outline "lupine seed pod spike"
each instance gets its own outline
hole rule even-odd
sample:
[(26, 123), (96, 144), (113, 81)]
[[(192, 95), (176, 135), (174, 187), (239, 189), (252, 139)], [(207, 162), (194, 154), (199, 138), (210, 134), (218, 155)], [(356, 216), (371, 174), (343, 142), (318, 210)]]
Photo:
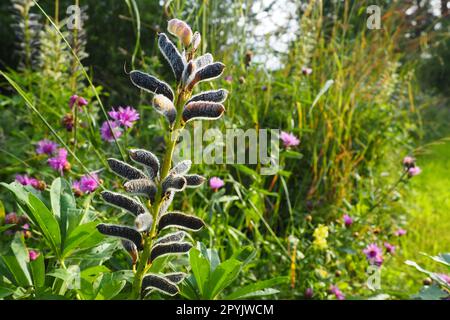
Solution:
[(186, 123), (193, 120), (215, 120), (221, 117), (225, 110), (224, 106), (222, 104), (218, 103), (203, 101), (195, 101), (189, 103), (184, 107), (182, 117), (183, 121)]
[(178, 192), (184, 190), (184, 187), (185, 189), (187, 183), (185, 178), (181, 175), (171, 174), (166, 177), (162, 183), (162, 190), (163, 194), (172, 191)]
[(192, 161), (190, 160), (183, 160), (178, 163), (170, 170), (170, 174), (181, 175), (183, 175), (189, 171), (191, 167), (192, 163)]
[(178, 254), (182, 254), (188, 252), (192, 247), (193, 246), (189, 243), (185, 242), (179, 243), (181, 242), (171, 242), (173, 243), (156, 244), (152, 249), (150, 256), (151, 261), (153, 261), (157, 258), (161, 256), (171, 255)]
[(165, 236), (158, 239), (155, 243), (155, 245), (158, 244), (160, 244), (172, 242), (177, 242), (181, 241), (185, 238), (186, 234), (187, 233), (183, 231), (180, 231), (172, 233), (165, 235)]
[(222, 73), (225, 68), (224, 64), (220, 62), (216, 62), (207, 65), (197, 70), (193, 79), (189, 83), (187, 87), (189, 91), (193, 89), (195, 85), (202, 81), (211, 80), (219, 77)]
[(180, 79), (184, 69), (184, 65), (182, 57), (176, 47), (168, 38), (163, 32), (158, 35), (158, 45), (161, 52), (170, 65), (177, 81), (181, 80)]
[(137, 216), (135, 220), (135, 226), (137, 231), (142, 232), (148, 231), (152, 226), (153, 220), (152, 216), (150, 214), (146, 213), (145, 213)]
[(108, 191), (104, 191), (100, 194), (104, 200), (110, 204), (115, 206), (126, 210), (130, 212), (136, 216), (146, 213), (145, 207), (137, 201), (131, 198), (118, 193)]
[(193, 96), (189, 99), (187, 103), (199, 101), (205, 101), (212, 102), (221, 103), (225, 101), (228, 95), (228, 91), (224, 89), (220, 89), (218, 90), (214, 90), (202, 92), (198, 94)]
[(181, 212), (170, 212), (161, 216), (158, 223), (158, 229), (161, 230), (168, 227), (174, 227), (188, 230), (197, 231), (201, 229), (205, 225), (202, 219), (192, 215), (188, 215)]
[(111, 170), (117, 174), (118, 175), (124, 178), (129, 180), (146, 178), (146, 175), (140, 170), (122, 161), (112, 158), (108, 158), (107, 161)]
[(142, 291), (145, 292), (146, 290), (150, 290), (153, 289), (161, 292), (168, 295), (172, 296), (176, 295), (179, 291), (178, 287), (171, 281), (161, 276), (150, 274), (151, 275), (147, 275), (143, 278), (142, 285)]
[(189, 188), (195, 188), (200, 186), (207, 180), (204, 177), (196, 174), (191, 174), (193, 175), (184, 175), (184, 179), (185, 178), (187, 182), (186, 187)]
[(157, 176), (159, 171), (160, 165), (159, 160), (154, 154), (149, 151), (142, 149), (130, 149), (129, 152), (130, 158), (134, 161), (143, 165), (147, 167), (149, 172), (150, 178), (153, 178)]
[(166, 279), (176, 284), (178, 284), (180, 283), (186, 278), (187, 274), (182, 272), (173, 272), (175, 273), (165, 274), (164, 276)]
[(208, 53), (204, 54), (205, 55), (200, 56), (194, 60), (195, 67), (198, 69), (205, 67), (207, 65), (212, 64), (214, 60), (212, 54)]
[(118, 237), (126, 239), (132, 241), (136, 246), (138, 250), (143, 250), (142, 235), (137, 231), (129, 227), (116, 225), (99, 224), (96, 229), (101, 233), (105, 235)]
[(172, 101), (174, 100), (174, 94), (170, 86), (166, 83), (146, 73), (136, 70), (130, 71), (130, 78), (133, 84), (138, 87), (149, 92), (156, 94), (163, 94)]
[(178, 37), (185, 47), (187, 47), (191, 44), (193, 34), (191, 29), (189, 25), (185, 22), (181, 20), (177, 19), (171, 19), (168, 23), (168, 31), (172, 34)]
[(136, 195), (148, 197), (149, 199), (153, 201), (156, 194), (157, 188), (155, 184), (152, 180), (148, 179), (138, 179), (134, 180), (131, 180), (125, 183), (124, 186), (126, 192)]
[(172, 101), (165, 96), (161, 94), (159, 94), (154, 96), (153, 101), (153, 105), (156, 111), (161, 114), (165, 116), (171, 126), (172, 126), (175, 121), (177, 113), (176, 109)]

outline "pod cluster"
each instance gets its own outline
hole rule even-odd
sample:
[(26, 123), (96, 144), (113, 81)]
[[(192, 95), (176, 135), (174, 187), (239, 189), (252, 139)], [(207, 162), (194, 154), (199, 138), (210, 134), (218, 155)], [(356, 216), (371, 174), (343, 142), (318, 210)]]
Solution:
[[(164, 179), (160, 178), (160, 161), (152, 152), (142, 149), (132, 149), (128, 151), (131, 159), (137, 166), (132, 165), (112, 157), (107, 160), (110, 168), (114, 173), (126, 180), (123, 185), (126, 192), (125, 194), (109, 191), (103, 191), (101, 195), (104, 201), (113, 206), (126, 211), (135, 217), (135, 227), (109, 224), (99, 224), (97, 228), (99, 232), (105, 235), (121, 238), (123, 247), (131, 255), (134, 265), (139, 257), (139, 253), (144, 247), (144, 235), (148, 235), (155, 223), (155, 229), (157, 236), (152, 245), (149, 263), (162, 256), (187, 253), (193, 245), (185, 239), (188, 231), (198, 231), (204, 226), (204, 222), (198, 217), (177, 211), (167, 212), (176, 192), (182, 191), (186, 188), (193, 188), (201, 186), (205, 181), (205, 177), (195, 174), (188, 174), (192, 164), (190, 160), (181, 161), (172, 168)], [(164, 275), (149, 274), (144, 277), (143, 290), (156, 290), (171, 295), (178, 293), (178, 284), (185, 278), (185, 273), (172, 273)], [(161, 203), (158, 215), (152, 215), (145, 206), (143, 200), (148, 201), (152, 204), (158, 191), (158, 184), (161, 189)], [(162, 235), (163, 230), (170, 230), (176, 229)]]

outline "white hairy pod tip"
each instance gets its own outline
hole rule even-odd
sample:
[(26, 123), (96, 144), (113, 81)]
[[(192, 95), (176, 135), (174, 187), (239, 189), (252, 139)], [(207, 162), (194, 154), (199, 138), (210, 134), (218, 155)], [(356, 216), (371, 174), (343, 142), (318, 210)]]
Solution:
[(184, 47), (188, 47), (191, 43), (193, 35), (192, 31), (189, 25), (185, 22), (181, 20), (177, 19), (171, 19), (168, 23), (168, 32), (176, 36), (180, 39), (184, 46)]

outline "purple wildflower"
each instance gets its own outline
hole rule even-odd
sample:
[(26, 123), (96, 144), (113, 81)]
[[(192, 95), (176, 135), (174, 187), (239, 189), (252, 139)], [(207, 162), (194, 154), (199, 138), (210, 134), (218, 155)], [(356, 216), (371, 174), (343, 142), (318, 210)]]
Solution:
[[(116, 139), (118, 138), (122, 135), (122, 131), (118, 123), (114, 121), (104, 121), (100, 129), (102, 139), (108, 142), (110, 142), (114, 141), (114, 136)], [(111, 126), (111, 130), (109, 126), (109, 124)]]
[(393, 245), (387, 242), (384, 243), (384, 247), (385, 247), (387, 252), (391, 254), (394, 254), (395, 252), (396, 247)]
[(94, 173), (89, 174), (91, 175), (85, 175), (81, 177), (79, 184), (79, 188), (82, 192), (86, 193), (90, 193), (94, 191), (98, 188), (99, 184), (98, 174)]
[(72, 190), (73, 190), (75, 195), (80, 196), (84, 193), (81, 190), (81, 185), (80, 181), (76, 180), (72, 182)]
[(305, 291), (304, 296), (307, 299), (311, 299), (313, 297), (314, 293), (312, 288), (308, 287)]
[(288, 148), (292, 146), (296, 146), (299, 145), (300, 141), (295, 135), (282, 131), (280, 137), (281, 141), (282, 139), (283, 145), (287, 148)]
[(29, 259), (32, 261), (36, 260), (39, 257), (40, 253), (34, 250), (29, 250)]
[(10, 212), (12, 213), (8, 213), (5, 217), (5, 224), (17, 224), (19, 221), (19, 219), (16, 213), (14, 212)]
[(16, 175), (15, 180), (21, 184), (25, 186), (30, 185), (36, 189), (39, 187), (39, 180), (35, 178), (29, 176), (25, 174), (23, 175)]
[(37, 143), (36, 152), (38, 154), (43, 154), (52, 155), (56, 150), (58, 146), (58, 144), (57, 143), (47, 139), (43, 139), (45, 140), (42, 140)]
[(410, 168), (414, 167), (415, 165), (415, 158), (414, 158), (410, 156), (406, 156), (405, 158), (404, 156), (403, 163), (404, 167), (409, 169)]
[(56, 156), (52, 158), (48, 159), (48, 163), (53, 170), (58, 171), (62, 174), (63, 170), (67, 170), (70, 165), (68, 161), (67, 160), (67, 150), (64, 148), (59, 148)]
[(339, 300), (345, 300), (345, 295), (341, 292), (337, 286), (333, 285), (330, 288), (330, 292), (335, 295), (335, 297)]
[(407, 170), (409, 178), (410, 177), (411, 177), (419, 175), (421, 172), (421, 171), (420, 167), (416, 166), (414, 167), (412, 167)]
[(233, 79), (234, 78), (230, 75), (228, 75), (224, 77), (224, 80), (229, 83), (231, 83)]
[(394, 232), (395, 235), (400, 237), (401, 236), (405, 235), (407, 232), (405, 229), (402, 229), (400, 228)]
[(72, 95), (69, 100), (69, 106), (71, 110), (76, 103), (80, 111), (82, 110), (81, 106), (86, 106), (88, 103), (88, 101), (84, 98), (80, 96), (76, 95)]
[(353, 220), (348, 214), (344, 214), (343, 217), (344, 223), (346, 227), (350, 227), (352, 225), (353, 221)]
[(374, 243), (370, 243), (363, 251), (363, 252), (366, 256), (370, 264), (374, 264), (380, 267), (383, 262), (382, 250)]
[(450, 276), (446, 274), (438, 274), (439, 278), (440, 278), (445, 282), (450, 285)]
[(108, 113), (111, 118), (117, 121), (122, 125), (128, 128), (132, 127), (134, 123), (135, 122), (140, 118), (139, 114), (136, 109), (132, 108), (133, 107), (128, 106), (124, 108), (120, 106), (117, 112), (114, 108)]
[(311, 74), (312, 74), (313, 70), (310, 68), (303, 66), (301, 70), (303, 75), (307, 75), (307, 76)]
[(217, 177), (212, 177), (209, 182), (211, 188), (215, 190), (217, 190), (225, 185), (224, 181), (221, 179)]

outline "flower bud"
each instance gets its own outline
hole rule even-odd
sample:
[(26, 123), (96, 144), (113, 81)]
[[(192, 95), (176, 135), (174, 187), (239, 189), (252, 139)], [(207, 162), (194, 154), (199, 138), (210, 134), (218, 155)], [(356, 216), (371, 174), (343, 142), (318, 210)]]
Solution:
[(191, 43), (193, 35), (192, 31), (189, 25), (185, 22), (181, 20), (177, 19), (171, 19), (168, 23), (168, 32), (178, 37), (181, 42), (183, 43), (184, 47), (188, 47)]

